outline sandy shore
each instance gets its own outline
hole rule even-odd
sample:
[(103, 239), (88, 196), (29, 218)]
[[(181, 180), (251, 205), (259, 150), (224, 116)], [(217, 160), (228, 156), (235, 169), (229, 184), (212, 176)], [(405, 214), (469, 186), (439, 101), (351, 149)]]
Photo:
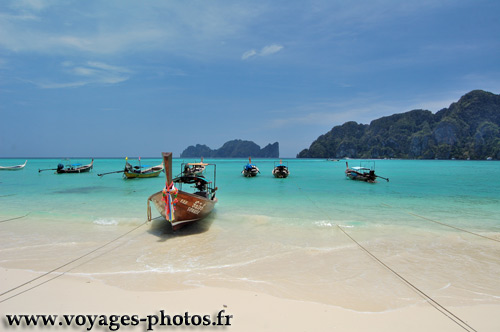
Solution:
[[(107, 285), (101, 282), (77, 276), (51, 274), (1, 296), (0, 310), (2, 318), (2, 331), (23, 331), (56, 330), (61, 327), (8, 327), (5, 315), (9, 314), (92, 315), (124, 315), (144, 317), (151, 315), (159, 315), (160, 309), (172, 316), (179, 315), (184, 316), (187, 311), (191, 317), (209, 315), (215, 320), (219, 311), (225, 325), (226, 315), (230, 316), (230, 326), (153, 326), (154, 331), (173, 330), (191, 331), (214, 330), (251, 331), (408, 331), (463, 331), (463, 328), (425, 301), (410, 307), (377, 313), (358, 312), (324, 304), (276, 298), (262, 293), (218, 288), (202, 287), (188, 290), (164, 292), (136, 292)], [(464, 305), (448, 309), (478, 331), (500, 331), (500, 305)], [(1, 268), (0, 273), (1, 289), (2, 293), (36, 277), (40, 274), (19, 270)], [(120, 331), (146, 331), (147, 321), (135, 326), (120, 326)], [(86, 331), (90, 325), (89, 321), (82, 325), (72, 324), (74, 330)], [(109, 331), (109, 326), (94, 326), (92, 330)]]

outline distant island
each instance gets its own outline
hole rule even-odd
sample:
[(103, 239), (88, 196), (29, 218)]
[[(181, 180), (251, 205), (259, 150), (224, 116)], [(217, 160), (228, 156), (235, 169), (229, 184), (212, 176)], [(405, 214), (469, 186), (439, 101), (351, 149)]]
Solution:
[(279, 143), (277, 142), (268, 145), (261, 149), (259, 145), (251, 141), (236, 139), (224, 143), (223, 146), (218, 149), (212, 150), (207, 146), (198, 144), (195, 146), (190, 146), (183, 151), (180, 156), (182, 158), (198, 158), (202, 157), (211, 158), (245, 158), (249, 157), (264, 158), (279, 158)]
[(372, 121), (369, 125), (357, 123), (353, 121), (334, 127), (327, 133), (318, 137), (308, 148), (303, 150), (298, 154), (297, 158), (400, 158), (423, 159), (478, 159), (483, 160), (489, 158), (500, 160), (500, 95), (480, 90), (474, 90), (464, 95), (456, 102), (434, 114), (427, 110), (414, 110), (404, 113), (383, 117)]

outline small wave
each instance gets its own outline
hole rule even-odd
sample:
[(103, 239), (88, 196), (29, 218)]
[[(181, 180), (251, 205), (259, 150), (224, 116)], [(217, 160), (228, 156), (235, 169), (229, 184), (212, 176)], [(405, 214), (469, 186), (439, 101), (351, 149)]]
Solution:
[(319, 227), (334, 227), (338, 225), (339, 226), (345, 228), (353, 228), (356, 226), (352, 225), (347, 225), (337, 224), (336, 222), (328, 220), (321, 220), (314, 222), (314, 224)]
[(321, 221), (317, 221), (314, 223), (316, 226), (323, 227), (333, 227), (337, 225), (335, 223), (328, 220), (319, 220)]
[(356, 226), (352, 225), (338, 225), (344, 228), (353, 228)]
[(113, 225), (117, 225), (118, 223), (119, 222), (113, 219), (102, 219), (100, 218), (93, 221), (94, 224), (108, 226)]

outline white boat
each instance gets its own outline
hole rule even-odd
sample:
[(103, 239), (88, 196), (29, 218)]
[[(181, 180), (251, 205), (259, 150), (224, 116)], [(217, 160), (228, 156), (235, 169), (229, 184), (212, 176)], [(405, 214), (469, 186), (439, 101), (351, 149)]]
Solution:
[(24, 168), (27, 163), (27, 159), (24, 164), (20, 165), (10, 166), (0, 166), (0, 170), (20, 170)]

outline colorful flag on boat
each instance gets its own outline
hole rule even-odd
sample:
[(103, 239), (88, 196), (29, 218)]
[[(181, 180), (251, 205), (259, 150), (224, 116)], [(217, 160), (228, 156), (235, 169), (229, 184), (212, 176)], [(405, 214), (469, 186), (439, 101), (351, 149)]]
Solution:
[(165, 217), (168, 221), (172, 221), (175, 220), (175, 214), (174, 216), (175, 207), (177, 200), (178, 189), (175, 187), (173, 181), (169, 186), (167, 183), (165, 189), (163, 189), (163, 199), (165, 203)]

